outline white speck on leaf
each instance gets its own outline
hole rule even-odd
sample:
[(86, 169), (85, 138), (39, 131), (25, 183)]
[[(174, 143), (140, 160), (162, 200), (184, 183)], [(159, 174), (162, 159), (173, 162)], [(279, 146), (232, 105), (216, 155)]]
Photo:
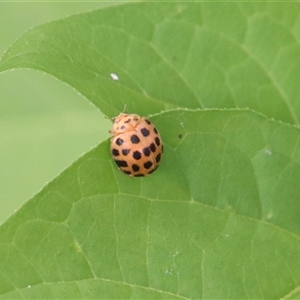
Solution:
[(116, 74), (112, 73), (111, 72), (110, 76), (112, 80), (117, 81), (119, 80), (119, 78)]
[(169, 275), (173, 275), (173, 270), (168, 268), (165, 270), (165, 273)]
[(266, 149), (265, 152), (267, 155), (271, 155), (272, 153), (272, 151), (268, 149)]

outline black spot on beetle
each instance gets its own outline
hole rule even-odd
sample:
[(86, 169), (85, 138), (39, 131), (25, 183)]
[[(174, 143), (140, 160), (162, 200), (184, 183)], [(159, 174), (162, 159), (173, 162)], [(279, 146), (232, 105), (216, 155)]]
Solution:
[(142, 135), (145, 137), (149, 136), (150, 134), (149, 130), (146, 128), (142, 128), (141, 131)]
[(120, 129), (123, 130), (125, 129), (125, 126), (123, 124)]
[(122, 154), (125, 155), (125, 156), (129, 154), (130, 150), (131, 149), (122, 149)]
[(124, 173), (130, 175), (131, 173), (131, 171), (122, 170)]
[(150, 161), (146, 161), (148, 162), (144, 163), (144, 168), (146, 169), (150, 169), (152, 167), (153, 163)]
[(134, 151), (132, 157), (133, 155), (133, 158), (137, 160), (141, 159), (141, 155), (142, 156), (140, 152), (138, 151)]
[(128, 123), (131, 122), (131, 118), (130, 118), (125, 121), (124, 122), (124, 123)]
[(120, 167), (128, 167), (128, 165), (126, 161), (122, 160), (115, 160), (116, 164)]
[(113, 156), (119, 156), (120, 154), (118, 150), (116, 149), (112, 149), (112, 151), (111, 151)]
[(138, 165), (134, 164), (132, 166), (133, 171), (136, 172), (140, 170), (140, 167)]
[(156, 167), (148, 172), (148, 174), (150, 174), (154, 172), (157, 168), (159, 166), (156, 166)]
[(156, 128), (155, 127), (153, 128), (155, 133), (158, 134), (158, 132)]
[(146, 156), (150, 156), (150, 152), (151, 154), (149, 147), (145, 147), (144, 149), (143, 147), (143, 154)]
[(156, 163), (158, 163), (159, 162), (161, 158), (161, 154), (159, 153), (156, 157)]
[(142, 174), (136, 174), (132, 176), (136, 177), (144, 177), (146, 175)]
[(117, 138), (116, 143), (119, 147), (120, 146), (124, 143), (124, 140), (120, 138)]
[(160, 140), (157, 136), (155, 139), (155, 142), (158, 147), (159, 145), (160, 147)]
[(139, 137), (137, 135), (133, 134), (130, 139), (133, 144), (138, 144), (140, 141)]
[(155, 152), (156, 151), (156, 147), (154, 143), (151, 143), (149, 147), (152, 152)]
[(147, 119), (145, 119), (146, 123), (150, 125), (152, 123)]

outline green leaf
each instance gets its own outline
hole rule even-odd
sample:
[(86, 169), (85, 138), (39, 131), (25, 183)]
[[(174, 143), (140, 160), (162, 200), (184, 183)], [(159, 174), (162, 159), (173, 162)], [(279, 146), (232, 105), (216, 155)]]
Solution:
[[(299, 75), (300, 71), (299, 23), (298, 18), (300, 8), (297, 3), (246, 3), (136, 3), (119, 5), (74, 16), (38, 27), (28, 32), (15, 43), (3, 57), (0, 71), (11, 68), (26, 67), (42, 70), (57, 77), (73, 86), (110, 117), (117, 115), (127, 105), (127, 110), (147, 114), (154, 113), (171, 107), (207, 108), (249, 107), (270, 117), (295, 124), (299, 124), (300, 108), (298, 104), (300, 99)], [(111, 73), (117, 74), (120, 79), (117, 83), (110, 78)]]
[[(6, 52), (0, 64), (0, 71), (15, 68), (34, 68), (51, 74), (73, 86), (110, 117), (116, 115), (126, 107), (126, 111), (149, 115), (161, 133), (165, 148), (162, 164), (154, 174), (145, 178), (131, 178), (118, 171), (109, 153), (109, 141), (105, 141), (77, 161), (46, 186), (0, 227), (0, 298), (98, 298), (247, 299), (300, 298), (300, 228), (299, 215), (300, 173), (299, 116), (299, 24), (299, 5), (294, 3), (132, 3), (111, 7), (46, 24), (29, 31)], [(119, 80), (112, 80), (111, 74), (117, 74)]]
[[(81, 158), (49, 184), (0, 228), (1, 253), (0, 258), (1, 281), (0, 290), (2, 298), (60, 298), (64, 297), (79, 298), (178, 298), (182, 299), (203, 298), (259, 298), (272, 299), (282, 297), (294, 289), (299, 297), (298, 283), (300, 279), (300, 240), (299, 205), (300, 147), (298, 142), (299, 129), (272, 121), (254, 112), (239, 110), (214, 110), (202, 111), (176, 110), (157, 115), (152, 119), (160, 130), (165, 144), (165, 152), (162, 164), (154, 174), (146, 178), (131, 178), (118, 171), (110, 156), (108, 142), (104, 142), (95, 149)], [(284, 140), (284, 144), (277, 141)]]

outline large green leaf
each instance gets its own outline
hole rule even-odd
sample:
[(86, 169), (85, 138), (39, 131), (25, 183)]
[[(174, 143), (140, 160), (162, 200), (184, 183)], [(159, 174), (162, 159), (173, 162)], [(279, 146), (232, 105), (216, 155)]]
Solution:
[[(145, 178), (130, 178), (118, 171), (109, 154), (109, 141), (104, 142), (75, 162), (18, 211), (0, 227), (0, 297), (5, 298), (237, 298), (300, 298), (300, 205), (299, 200), (300, 160), (299, 121), (299, 9), (298, 3), (222, 3), (134, 3), (119, 5), (53, 22), (31, 30), (22, 37), (7, 51), (0, 64), (0, 71), (12, 68), (27, 67), (45, 71), (72, 85), (110, 117), (124, 109), (144, 115), (153, 114), (151, 119), (160, 131), (166, 148), (162, 163), (154, 174)], [(111, 79), (111, 73), (118, 74), (118, 82)]]
[[(298, 286), (300, 279), (300, 235), (299, 207), (300, 147), (298, 141), (299, 129), (272, 121), (251, 111), (228, 110), (200, 111), (177, 110), (161, 114), (152, 118), (160, 129), (165, 143), (165, 153), (163, 163), (153, 176), (141, 179), (127, 177), (117, 170), (109, 154), (109, 144), (105, 142), (76, 162), (47, 186), (0, 228), (0, 246), (1, 294), (3, 298), (49, 298), (53, 297), (106, 298), (205, 298), (280, 298), (296, 288), (295, 293), (300, 297)], [(287, 140), (284, 145), (277, 142), (281, 139)]]
[[(145, 114), (153, 113), (168, 107), (211, 108), (248, 107), (280, 120), (299, 124), (300, 106), (298, 105), (300, 98), (299, 74), (300, 72), (299, 49), (300, 34), (298, 17), (300, 9), (298, 3), (186, 3), (136, 3), (102, 9), (44, 25), (30, 31), (17, 41), (4, 56), (0, 70), (18, 67), (27, 67), (39, 69), (52, 74), (72, 85), (99, 107), (106, 115), (113, 116), (123, 109), (126, 103), (129, 110)], [(118, 84), (111, 80), (110, 73), (116, 73), (120, 79)]]

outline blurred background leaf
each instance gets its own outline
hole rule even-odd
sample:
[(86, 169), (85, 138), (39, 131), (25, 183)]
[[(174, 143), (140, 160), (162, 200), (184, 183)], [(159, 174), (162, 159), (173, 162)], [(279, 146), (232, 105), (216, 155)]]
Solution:
[[(1, 206), (0, 215), (0, 224), (30, 197), (34, 195), (43, 186), (83, 153), (90, 149), (108, 136), (109, 121), (103, 117), (100, 111), (89, 103), (81, 94), (55, 78), (33, 70), (22, 69), (11, 72), (0, 72), (0, 165), (0, 202)], [(84, 11), (108, 5), (109, 3), (86, 2), (82, 3), (52, 2), (23, 2), (0, 2), (0, 57), (6, 49), (24, 32), (37, 25)]]

